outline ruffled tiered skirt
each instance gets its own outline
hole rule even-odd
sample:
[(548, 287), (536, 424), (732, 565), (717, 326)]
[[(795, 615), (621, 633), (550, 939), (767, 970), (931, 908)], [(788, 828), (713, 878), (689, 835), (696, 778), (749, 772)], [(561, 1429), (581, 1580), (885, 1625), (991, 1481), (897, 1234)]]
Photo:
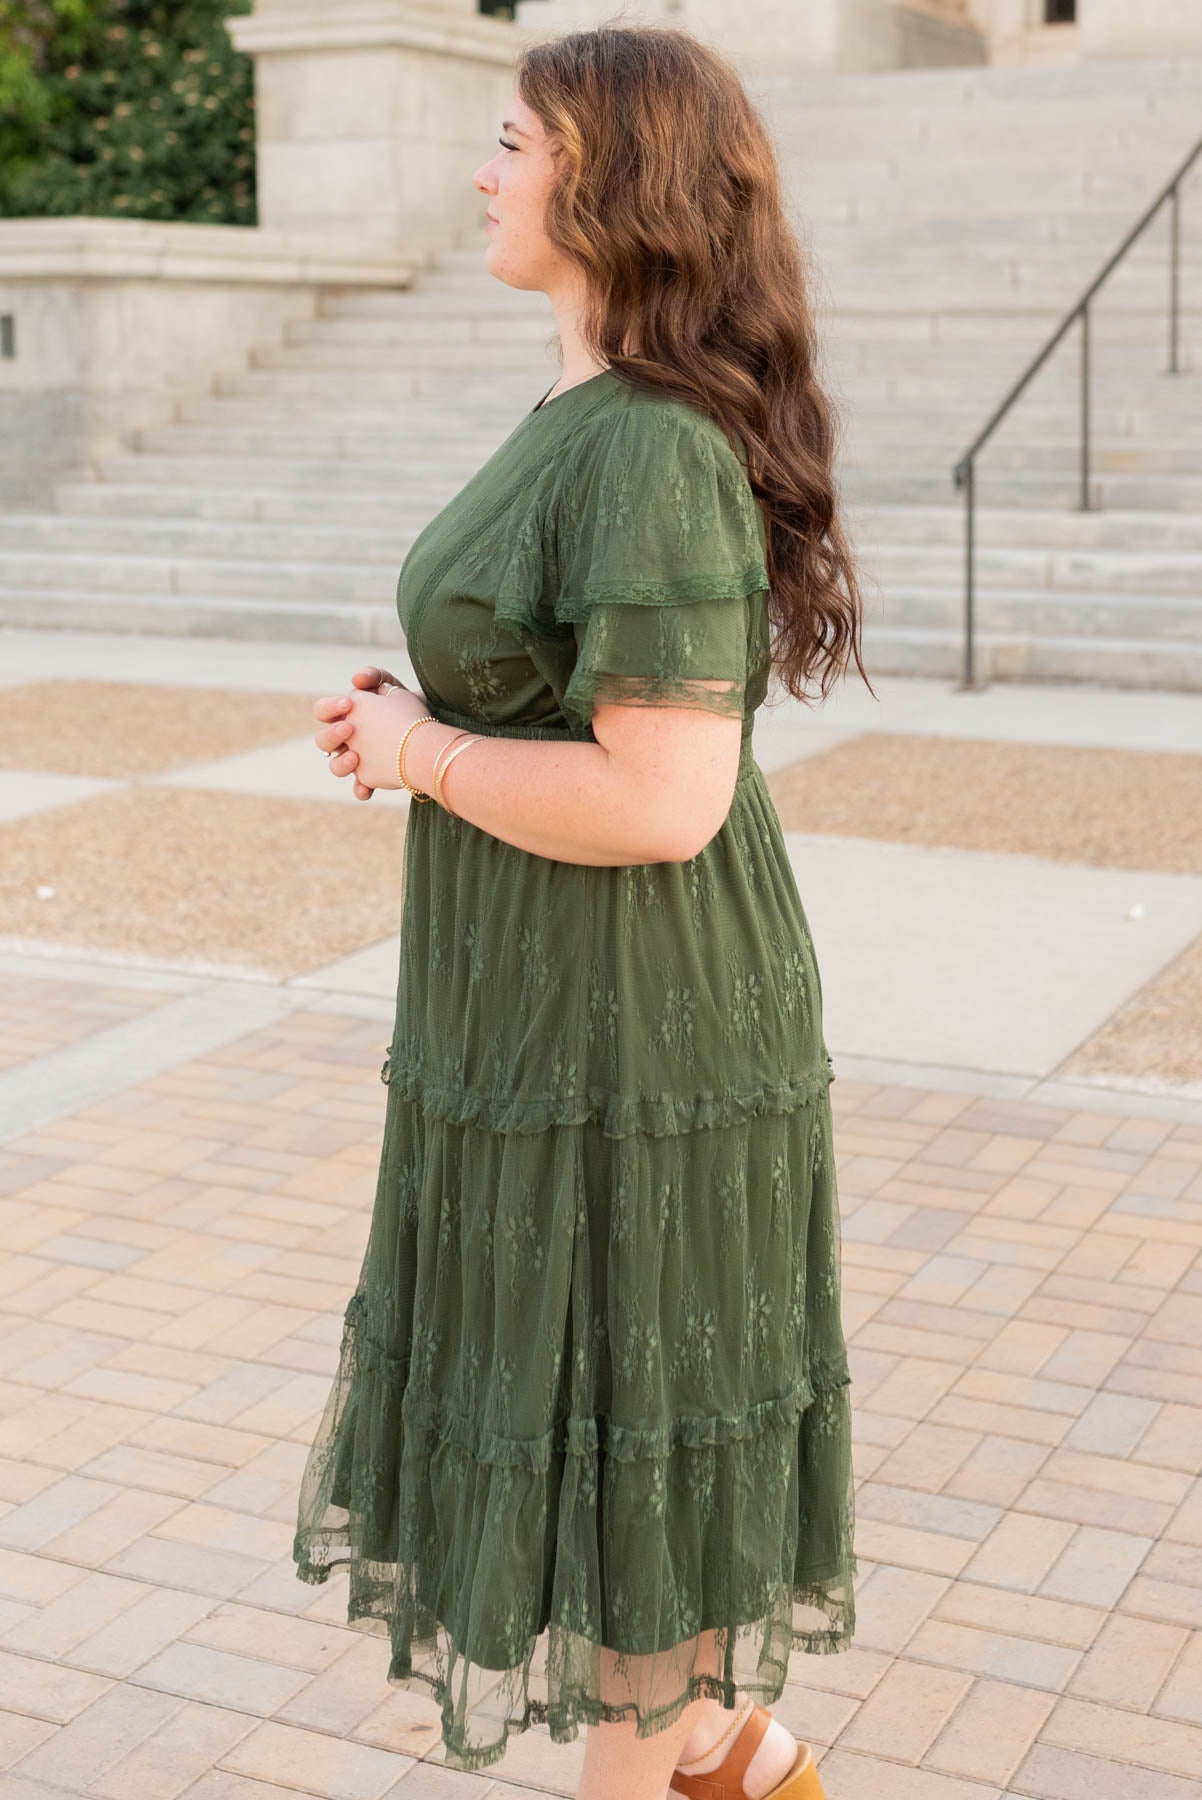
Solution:
[(544, 1722), (557, 1741), (574, 1739), (581, 1720), (633, 1719), (641, 1735), (664, 1727), (694, 1697), (777, 1699), (793, 1652), (839, 1650), (854, 1627), (849, 1377), (839, 1307), (839, 1230), (820, 986), (808, 929), (764, 777), (746, 747), (731, 811), (718, 835), (690, 862), (607, 868), (535, 858), (430, 804), (410, 809), (396, 1024), (387, 1062), (384, 1138), (370, 1237), (359, 1282), (346, 1310), (339, 1367), (303, 1479), (294, 1552), (299, 1574), (312, 1582), (349, 1563), (349, 1620), (391, 1639), (390, 1679), (438, 1699), (448, 1766), (472, 1770), (498, 1760), (509, 1732)]

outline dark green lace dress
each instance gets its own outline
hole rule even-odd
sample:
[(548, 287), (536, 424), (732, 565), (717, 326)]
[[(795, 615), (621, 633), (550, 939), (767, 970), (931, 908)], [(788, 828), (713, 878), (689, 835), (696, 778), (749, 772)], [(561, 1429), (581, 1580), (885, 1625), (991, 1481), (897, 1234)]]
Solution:
[(475, 1769), (501, 1757), (508, 1732), (545, 1722), (556, 1741), (575, 1739), (580, 1720), (633, 1719), (643, 1735), (667, 1725), (692, 1697), (777, 1699), (793, 1652), (843, 1648), (854, 1625), (849, 1376), (840, 1316), (839, 1229), (819, 971), (778, 819), (752, 751), (752, 725), (769, 677), (764, 523), (740, 453), (699, 409), (646, 392), (608, 369), (534, 408), (414, 543), (399, 575), (398, 609), (418, 679), (437, 718), (481, 732), (541, 740), (590, 739), (593, 700), (694, 705), (744, 718), (740, 768), (732, 806), (718, 834), (691, 861), (615, 866), (578, 865), (525, 852), (428, 802), (408, 811), (399, 980), (376, 1201), (361, 1277), (346, 1310), (339, 1370), (302, 1481), (294, 1558), (306, 1581), (349, 1563), (349, 1619), (391, 1637), (390, 1680), (438, 1698), (448, 1766)]

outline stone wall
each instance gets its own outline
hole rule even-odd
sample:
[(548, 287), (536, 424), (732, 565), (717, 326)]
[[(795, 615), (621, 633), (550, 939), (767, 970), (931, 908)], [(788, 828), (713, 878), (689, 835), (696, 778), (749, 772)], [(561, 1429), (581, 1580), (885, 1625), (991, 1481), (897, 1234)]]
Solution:
[(244, 368), (252, 347), (278, 340), (290, 320), (314, 316), (323, 285), (406, 286), (414, 272), (390, 247), (237, 227), (90, 218), (0, 220), (0, 315), (10, 318), (15, 356), (0, 358), (0, 504), (47, 504), (55, 476), (94, 470), (97, 459), (127, 445), (131, 431), (172, 419), (177, 399), (208, 392), (217, 373)]

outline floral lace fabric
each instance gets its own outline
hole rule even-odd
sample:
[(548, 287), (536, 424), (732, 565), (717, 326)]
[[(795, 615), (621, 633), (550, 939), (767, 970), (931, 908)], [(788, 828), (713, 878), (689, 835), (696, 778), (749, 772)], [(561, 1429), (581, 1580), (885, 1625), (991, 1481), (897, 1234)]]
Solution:
[(565, 1742), (587, 1721), (632, 1719), (641, 1735), (663, 1728), (694, 1697), (777, 1699), (793, 1653), (842, 1649), (855, 1629), (849, 1373), (840, 1317), (839, 1230), (821, 989), (813, 943), (750, 732), (768, 677), (763, 525), (737, 454), (700, 412), (636, 392), (609, 370), (534, 411), (416, 542), (401, 571), (397, 607), (431, 712), (480, 732), (544, 739), (589, 738), (596, 701), (695, 705), (744, 720), (738, 783), (723, 827), (691, 861), (603, 867), (560, 862), (526, 853), (432, 804), (409, 809), (396, 1018), (388, 1054), (383, 1144), (368, 1246), (343, 1327), (339, 1364), (299, 1493), (295, 1560), (307, 1581), (349, 1567), (348, 1618), (390, 1639), (389, 1678), (438, 1700), (448, 1766), (474, 1770), (500, 1759), (510, 1733), (540, 1723)]

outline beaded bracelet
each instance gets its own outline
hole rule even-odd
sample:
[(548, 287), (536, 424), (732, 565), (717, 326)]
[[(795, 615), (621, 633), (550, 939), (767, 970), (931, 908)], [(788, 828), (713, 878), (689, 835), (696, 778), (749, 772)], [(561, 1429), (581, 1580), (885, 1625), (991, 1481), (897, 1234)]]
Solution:
[(426, 714), (412, 722), (399, 742), (396, 754), (396, 771), (400, 785), (410, 793), (412, 800), (421, 801), (431, 800), (432, 796), (412, 786), (408, 781), (404, 771), (404, 754), (406, 743), (412, 731), (424, 722), (437, 722), (434, 715)]

